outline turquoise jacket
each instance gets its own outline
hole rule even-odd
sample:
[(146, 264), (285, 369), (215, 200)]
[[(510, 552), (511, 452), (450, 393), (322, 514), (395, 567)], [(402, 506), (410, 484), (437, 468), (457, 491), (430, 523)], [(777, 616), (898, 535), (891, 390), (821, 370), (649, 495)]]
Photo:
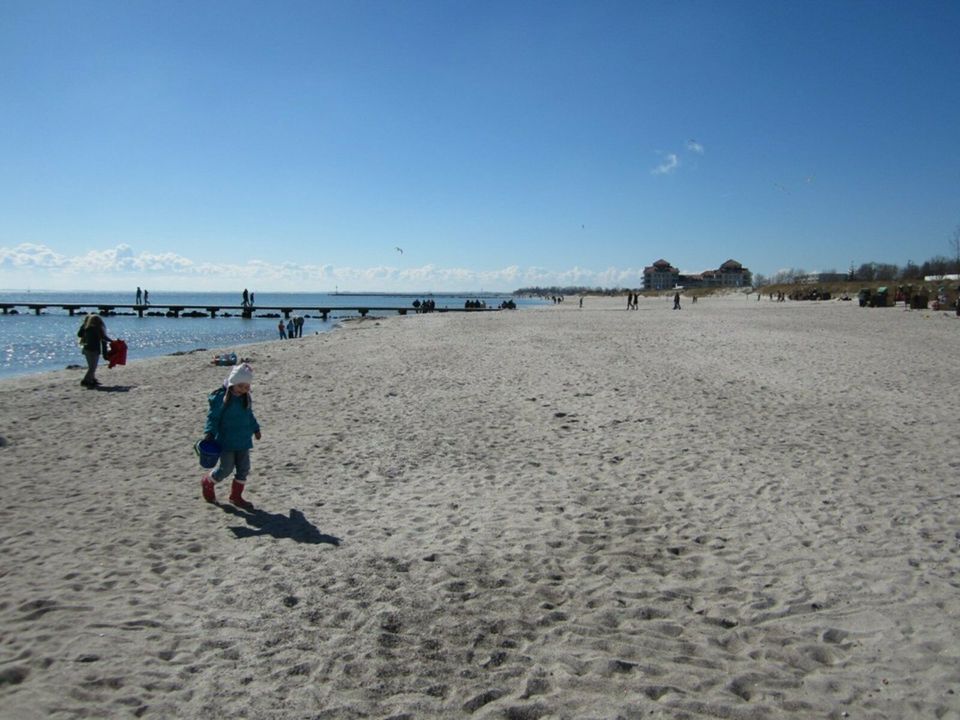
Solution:
[(245, 405), (243, 397), (228, 395), (226, 388), (221, 388), (209, 395), (209, 410), (204, 430), (205, 433), (212, 434), (223, 450), (247, 450), (253, 447), (252, 436), (261, 429), (252, 411), (252, 398), (248, 392)]

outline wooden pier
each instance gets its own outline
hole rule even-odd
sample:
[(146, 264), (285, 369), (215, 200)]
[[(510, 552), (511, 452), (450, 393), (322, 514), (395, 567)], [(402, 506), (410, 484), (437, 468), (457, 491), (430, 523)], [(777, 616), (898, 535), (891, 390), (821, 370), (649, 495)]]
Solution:
[[(317, 312), (325, 322), (333, 311), (357, 312), (361, 317), (365, 317), (371, 312), (395, 312), (402, 316), (410, 312), (421, 312), (419, 308), (409, 307), (346, 306), (326, 307), (241, 305), (233, 306), (147, 304), (54, 303), (40, 303), (28, 301), (14, 301), (12, 302), (0, 302), (0, 310), (5, 315), (19, 307), (33, 311), (37, 315), (51, 307), (64, 309), (73, 317), (77, 312), (96, 312), (104, 316), (116, 315), (118, 310), (128, 310), (142, 318), (146, 314), (152, 316), (162, 316), (178, 318), (186, 311), (188, 317), (207, 315), (214, 319), (218, 313), (231, 312), (247, 319), (252, 318), (257, 311), (281, 313), (286, 320), (294, 313)], [(484, 312), (500, 309), (495, 307), (473, 308), (435, 308), (425, 312)]]

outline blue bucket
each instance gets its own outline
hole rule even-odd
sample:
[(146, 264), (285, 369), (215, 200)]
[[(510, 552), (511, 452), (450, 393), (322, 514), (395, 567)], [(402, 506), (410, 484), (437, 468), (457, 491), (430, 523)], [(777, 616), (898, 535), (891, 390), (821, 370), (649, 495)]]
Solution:
[(215, 467), (220, 457), (221, 449), (218, 443), (212, 440), (206, 440), (202, 439), (195, 444), (194, 449), (199, 459), (200, 465), (204, 468), (211, 468)]

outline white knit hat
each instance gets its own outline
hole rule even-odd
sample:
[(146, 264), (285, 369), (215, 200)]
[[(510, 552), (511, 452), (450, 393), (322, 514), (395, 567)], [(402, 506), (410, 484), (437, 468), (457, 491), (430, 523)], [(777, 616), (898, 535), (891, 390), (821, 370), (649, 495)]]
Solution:
[(253, 375), (253, 368), (247, 363), (242, 363), (233, 367), (225, 383), (228, 388), (234, 385), (241, 384), (248, 384), (252, 383)]

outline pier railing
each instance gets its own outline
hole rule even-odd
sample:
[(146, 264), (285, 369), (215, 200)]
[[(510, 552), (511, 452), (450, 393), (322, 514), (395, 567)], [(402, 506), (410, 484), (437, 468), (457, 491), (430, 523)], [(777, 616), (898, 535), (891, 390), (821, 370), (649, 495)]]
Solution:
[(78, 312), (97, 312), (102, 315), (108, 316), (117, 314), (117, 310), (128, 310), (142, 317), (146, 314), (153, 316), (157, 315), (178, 318), (183, 312), (189, 317), (207, 316), (214, 319), (218, 313), (234, 312), (244, 318), (252, 318), (255, 312), (261, 311), (282, 314), (286, 320), (295, 312), (300, 313), (317, 312), (325, 322), (332, 312), (355, 312), (364, 318), (371, 312), (384, 313), (393, 311), (403, 316), (410, 312), (482, 312), (500, 309), (495, 307), (474, 307), (434, 308), (430, 310), (424, 310), (413, 307), (343, 306), (316, 307), (310, 306), (276, 306), (250, 305), (228, 306), (164, 304), (124, 304), (33, 302), (27, 301), (0, 302), (0, 310), (5, 315), (19, 307), (31, 310), (37, 315), (48, 308), (60, 308), (67, 311), (71, 317)]

